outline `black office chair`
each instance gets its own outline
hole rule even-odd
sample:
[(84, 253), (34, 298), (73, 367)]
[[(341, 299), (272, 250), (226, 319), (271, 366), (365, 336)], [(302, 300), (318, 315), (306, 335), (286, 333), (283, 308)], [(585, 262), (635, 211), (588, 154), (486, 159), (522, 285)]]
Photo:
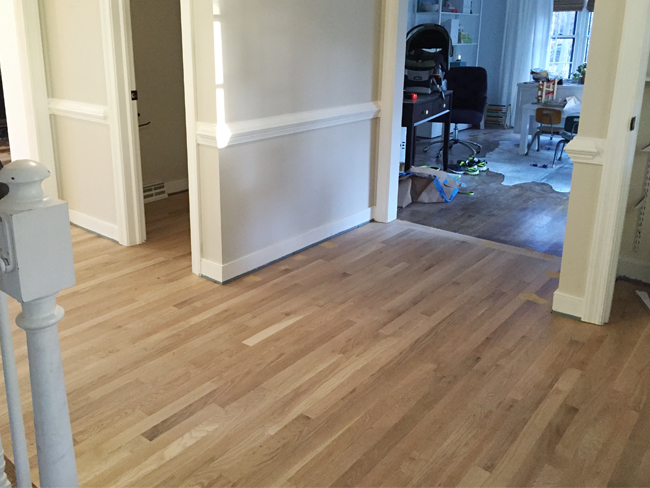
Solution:
[[(460, 140), (458, 136), (458, 124), (480, 125), (483, 119), (487, 102), (488, 80), (486, 69), (480, 67), (456, 67), (449, 70), (446, 76), (447, 88), (453, 91), (452, 107), (450, 115), (451, 123), (455, 124), (453, 137), (450, 143), (450, 149), (457, 145), (463, 145), (473, 152), (472, 156), (476, 156), (483, 149), (480, 144), (470, 141)], [(425, 148), (426, 153), (433, 144)]]

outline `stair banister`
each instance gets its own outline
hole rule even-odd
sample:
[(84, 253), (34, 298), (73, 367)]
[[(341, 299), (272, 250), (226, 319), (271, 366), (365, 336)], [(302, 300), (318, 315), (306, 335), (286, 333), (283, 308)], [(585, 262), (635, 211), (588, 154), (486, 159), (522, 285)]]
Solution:
[(0, 290), (22, 303), (22, 312), (15, 321), (26, 333), (40, 484), (41, 488), (78, 487), (78, 481), (57, 325), (63, 316), (63, 309), (56, 305), (56, 297), (59, 291), (74, 285), (75, 281), (68, 208), (66, 203), (45, 195), (42, 189), (42, 181), (51, 175), (44, 166), (32, 160), (20, 160), (7, 164), (0, 171), (0, 215)]

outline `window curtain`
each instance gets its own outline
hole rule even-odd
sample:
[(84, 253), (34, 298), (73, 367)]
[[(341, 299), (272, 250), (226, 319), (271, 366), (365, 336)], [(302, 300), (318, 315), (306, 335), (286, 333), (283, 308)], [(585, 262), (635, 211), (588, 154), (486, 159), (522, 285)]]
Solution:
[(507, 13), (501, 74), (501, 103), (505, 105), (511, 104), (515, 110), (517, 87), (518, 83), (531, 80), (530, 71), (537, 68), (544, 69), (548, 67), (554, 0), (507, 0)]
[(558, 12), (565, 11), (582, 11), (585, 6), (585, 0), (554, 0), (554, 11)]

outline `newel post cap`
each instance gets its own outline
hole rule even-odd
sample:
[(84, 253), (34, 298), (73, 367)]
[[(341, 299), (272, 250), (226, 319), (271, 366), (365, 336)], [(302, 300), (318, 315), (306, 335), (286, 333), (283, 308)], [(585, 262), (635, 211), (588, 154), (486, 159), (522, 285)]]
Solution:
[(2, 193), (6, 193), (6, 195), (0, 199), (0, 209), (6, 209), (25, 210), (37, 207), (41, 205), (48, 199), (42, 188), (42, 181), (50, 176), (50, 172), (44, 165), (32, 160), (23, 159), (14, 161), (6, 165), (0, 169), (0, 186), (4, 186)]

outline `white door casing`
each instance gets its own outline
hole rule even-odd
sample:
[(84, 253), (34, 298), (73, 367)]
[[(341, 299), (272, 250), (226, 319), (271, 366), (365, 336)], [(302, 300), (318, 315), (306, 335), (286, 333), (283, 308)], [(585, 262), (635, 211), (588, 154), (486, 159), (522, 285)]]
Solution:
[(408, 10), (409, 0), (383, 0), (381, 50), (380, 85), (379, 89), (381, 116), (379, 124), (378, 159), (376, 191), (377, 195), (373, 216), (373, 220), (386, 223), (396, 219), (397, 215), (399, 160), (401, 137), (405, 52)]
[(131, 99), (131, 91), (136, 91), (129, 0), (100, 0), (105, 67), (106, 71), (106, 84), (108, 99), (109, 119), (115, 188), (117, 220), (120, 244), (128, 246), (142, 244), (146, 239), (146, 226), (145, 222), (137, 111), (137, 102)]
[(44, 57), (43, 52), (38, 0), (0, 0), (0, 68), (3, 73), (3, 82), (12, 159), (32, 159), (40, 162), (50, 170), (52, 176), (43, 183), (47, 193), (56, 197), (60, 196), (48, 106), (48, 100)]
[[(579, 317), (586, 322), (602, 325), (609, 321), (617, 273), (624, 222), (636, 145), (638, 122), (640, 118), (650, 50), (650, 33), (646, 27), (650, 18), (650, 0), (627, 0), (619, 53), (607, 139), (593, 139), (578, 136), (566, 149), (573, 159), (603, 164), (592, 241), (589, 257), (585, 294)], [(632, 129), (633, 117), (636, 127)]]

